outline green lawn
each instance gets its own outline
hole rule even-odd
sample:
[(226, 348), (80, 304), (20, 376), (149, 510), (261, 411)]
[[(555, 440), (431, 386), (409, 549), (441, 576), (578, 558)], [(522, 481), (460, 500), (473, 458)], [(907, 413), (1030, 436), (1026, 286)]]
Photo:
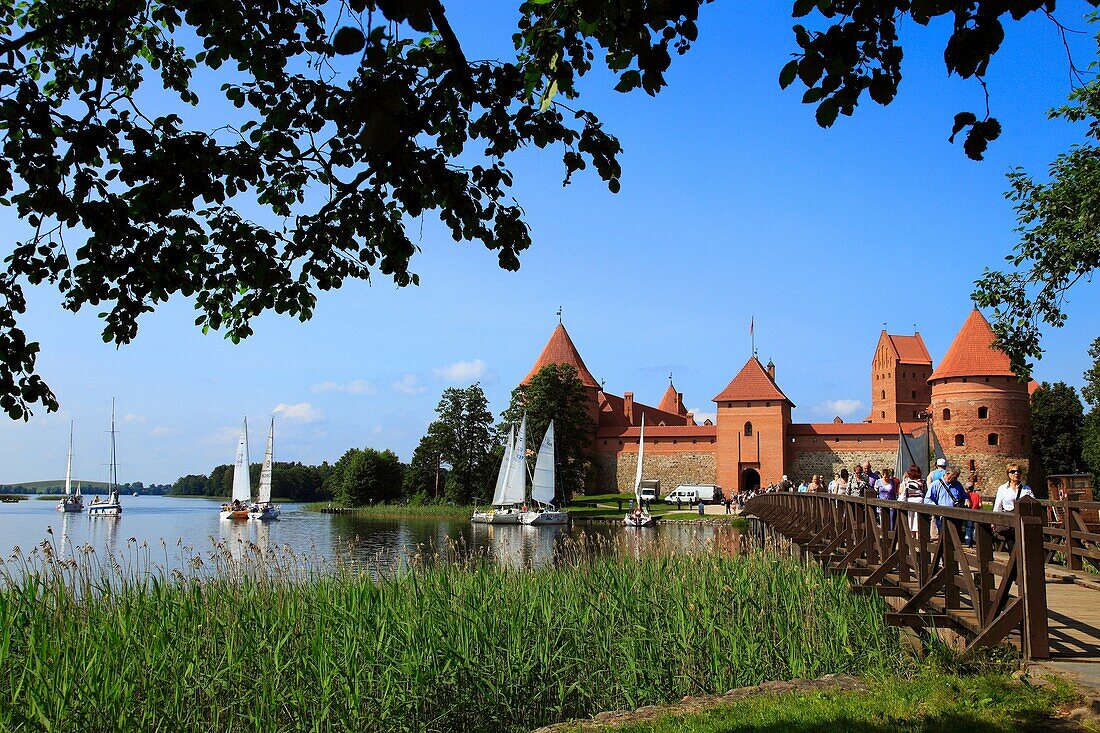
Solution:
[[(631, 723), (609, 729), (617, 733), (775, 733), (786, 731), (797, 733), (856, 731), (870, 733), (919, 732), (942, 733), (980, 731), (1098, 730), (1094, 725), (1073, 723), (1063, 719), (1065, 711), (1079, 704), (1077, 692), (1066, 682), (1059, 680), (1039, 680), (1040, 685), (1015, 680), (1006, 673), (989, 673), (960, 676), (930, 667), (911, 677), (891, 677), (870, 681), (866, 691), (799, 692), (761, 695), (696, 713), (667, 715), (651, 721)], [(594, 731), (596, 726), (580, 725), (569, 730)]]

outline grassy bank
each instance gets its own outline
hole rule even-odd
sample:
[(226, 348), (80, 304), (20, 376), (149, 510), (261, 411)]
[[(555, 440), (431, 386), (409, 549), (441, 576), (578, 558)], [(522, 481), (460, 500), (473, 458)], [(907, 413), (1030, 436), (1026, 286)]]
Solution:
[[(915, 674), (870, 680), (865, 691), (831, 691), (759, 695), (701, 712), (665, 715), (653, 720), (626, 724), (612, 729), (615, 733), (749, 733), (784, 731), (833, 733), (837, 731), (876, 731), (946, 733), (978, 731), (1096, 730), (1094, 726), (1075, 724), (1064, 719), (1064, 712), (1079, 703), (1077, 692), (1066, 682), (1057, 681), (1038, 686), (1021, 682), (1004, 673), (988, 672), (961, 676), (928, 664)], [(574, 731), (596, 731), (592, 726), (569, 727)]]
[[(381, 503), (373, 505), (353, 508), (355, 515), (366, 518), (387, 519), (424, 519), (428, 520), (457, 519), (469, 520), (474, 510), (472, 506), (437, 504), (397, 504)], [(317, 502), (303, 505), (302, 508), (308, 511), (320, 512), (324, 508), (336, 506), (330, 502)]]
[[(106, 592), (86, 556), (79, 567), (50, 560), (0, 592), (0, 729), (234, 731), (351, 730), (517, 731), (596, 712), (677, 700), (684, 695), (711, 694), (767, 680), (840, 673), (883, 674), (900, 666), (895, 630), (883, 626), (880, 602), (848, 592), (844, 582), (791, 559), (757, 555), (735, 557), (715, 552), (689, 556), (660, 552), (640, 557), (626, 534), (619, 552), (604, 556), (582, 542), (573, 545), (556, 568), (534, 572), (507, 570), (477, 559), (465, 565), (423, 564), (378, 582), (350, 570), (310, 577), (292, 563), (277, 573), (260, 572), (254, 554), (249, 568), (206, 580), (145, 581), (136, 573)], [(206, 558), (231, 569), (227, 556)]]

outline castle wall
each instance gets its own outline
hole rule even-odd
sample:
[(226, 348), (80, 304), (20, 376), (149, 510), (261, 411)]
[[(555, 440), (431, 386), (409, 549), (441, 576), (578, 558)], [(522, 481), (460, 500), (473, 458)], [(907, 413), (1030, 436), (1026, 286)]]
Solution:
[[(682, 484), (716, 484), (716, 456), (715, 452), (681, 451), (673, 453), (650, 453), (647, 439), (647, 449), (643, 465), (643, 479), (660, 479), (662, 495)], [(601, 493), (615, 491), (626, 493), (634, 490), (637, 456), (636, 451), (600, 452), (598, 456), (601, 473)]]
[(787, 473), (791, 481), (798, 483), (810, 480), (814, 474), (821, 475), (826, 485), (844, 467), (851, 473), (854, 466), (869, 461), (874, 471), (881, 472), (882, 468), (895, 468), (897, 454), (896, 443), (892, 450), (865, 448), (850, 450), (834, 450), (831, 446), (816, 450), (795, 452), (789, 464)]

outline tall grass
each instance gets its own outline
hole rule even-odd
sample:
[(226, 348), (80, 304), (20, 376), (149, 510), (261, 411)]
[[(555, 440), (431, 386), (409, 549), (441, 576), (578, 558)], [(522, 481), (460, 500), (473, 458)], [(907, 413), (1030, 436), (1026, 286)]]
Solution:
[[(455, 519), (468, 520), (474, 511), (474, 506), (455, 505), (440, 503), (415, 504), (380, 503), (371, 505), (353, 508), (354, 515), (359, 517), (379, 519), (402, 519), (406, 520), (419, 519), (437, 520), (444, 519)], [(320, 512), (323, 508), (333, 506), (327, 502), (317, 502), (304, 505), (305, 510)]]
[(284, 554), (273, 559), (253, 548), (238, 559), (223, 545), (192, 561), (193, 573), (165, 578), (97, 560), (90, 550), (61, 561), (47, 547), (0, 585), (0, 730), (153, 731), (520, 730), (597, 711), (669, 701), (772, 679), (879, 671), (893, 667), (900, 659), (894, 631), (883, 625), (881, 602), (849, 593), (844, 583), (794, 559), (752, 553), (735, 556), (716, 550), (689, 555), (622, 544), (611, 552), (582, 538), (550, 569), (530, 571), (501, 568), (478, 556), (455, 564), (428, 556), (401, 569), (346, 567), (322, 574)]

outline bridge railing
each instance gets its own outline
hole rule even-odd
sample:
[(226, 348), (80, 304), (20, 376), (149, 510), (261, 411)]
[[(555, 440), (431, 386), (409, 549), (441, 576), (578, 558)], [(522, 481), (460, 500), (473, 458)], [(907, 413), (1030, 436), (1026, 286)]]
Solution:
[[(955, 631), (968, 646), (994, 645), (1019, 632), (1019, 646), (1029, 660), (1050, 657), (1044, 565), (1049, 549), (1044, 535), (1047, 507), (1031, 498), (1020, 499), (1013, 514), (814, 493), (778, 492), (759, 495), (746, 503), (745, 512), (761, 519), (766, 527), (794, 543), (832, 572), (845, 574), (858, 592), (877, 592), (893, 608), (886, 621), (914, 628), (939, 628)], [(973, 521), (973, 550), (964, 545), (964, 525)]]
[(1096, 573), (1100, 568), (1100, 502), (1088, 501), (1071, 501), (1066, 497), (1061, 499), (1045, 500), (1041, 503), (1046, 507), (1047, 521), (1044, 530), (1044, 545), (1047, 555), (1047, 562), (1063, 564), (1074, 570), (1089, 570)]

